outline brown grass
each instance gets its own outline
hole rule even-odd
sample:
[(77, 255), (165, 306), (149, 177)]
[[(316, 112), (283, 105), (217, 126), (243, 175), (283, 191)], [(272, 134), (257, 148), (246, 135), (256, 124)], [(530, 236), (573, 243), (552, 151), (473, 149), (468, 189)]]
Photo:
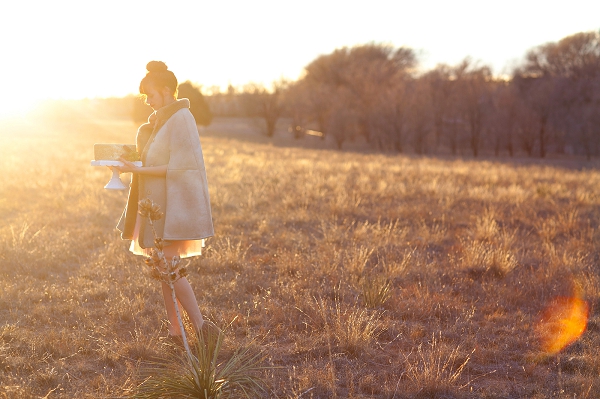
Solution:
[[(203, 138), (216, 230), (204, 258), (193, 260), (188, 270), (204, 313), (221, 326), (228, 325), (225, 351), (256, 341), (268, 355), (268, 396), (284, 398), (397, 398), (600, 397), (600, 320), (593, 311), (599, 299), (600, 173), (592, 164), (581, 170), (547, 162), (518, 163), (434, 158), (310, 149), (239, 140), (211, 134)], [(114, 229), (125, 201), (125, 193), (102, 190), (110, 172), (89, 166), (94, 142), (133, 142), (135, 126), (128, 122), (81, 119), (67, 121), (3, 123), (0, 127), (0, 217), (0, 398), (96, 398), (122, 396), (139, 382), (141, 366), (167, 357), (172, 349), (159, 339), (166, 334), (165, 317), (159, 288), (145, 273), (144, 264), (129, 253)], [(586, 333), (558, 356), (542, 357), (535, 329), (541, 311), (557, 296), (580, 292), (592, 309)]]

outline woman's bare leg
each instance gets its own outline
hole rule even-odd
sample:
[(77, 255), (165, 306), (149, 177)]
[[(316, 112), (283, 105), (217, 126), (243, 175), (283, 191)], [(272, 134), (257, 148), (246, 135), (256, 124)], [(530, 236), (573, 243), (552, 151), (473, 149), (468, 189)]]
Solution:
[[(173, 283), (174, 288), (179, 310), (183, 307), (187, 314), (195, 330), (199, 332), (204, 323), (203, 317), (200, 311), (196, 297), (190, 284), (186, 277), (182, 277)], [(182, 335), (177, 317), (175, 305), (172, 298), (171, 288), (167, 282), (161, 282), (163, 295), (169, 321), (169, 335)], [(166, 259), (169, 263), (172, 261), (171, 257)]]
[(195, 330), (199, 332), (205, 322), (199, 308), (198, 303), (192, 288), (187, 278), (183, 277), (176, 281), (174, 285), (176, 296), (179, 302), (186, 312)]
[[(204, 320), (199, 308), (195, 295), (188, 280), (186, 278), (182, 278), (174, 283), (175, 292), (179, 305), (180, 303), (179, 309), (183, 308), (186, 312), (195, 330), (199, 331), (202, 327)], [(169, 335), (182, 335), (177, 317), (175, 306), (172, 298), (171, 289), (167, 283), (161, 282), (162, 290), (169, 323)]]
[[(169, 285), (165, 282), (161, 282), (163, 296), (168, 318), (169, 322), (168, 331), (169, 329), (169, 335), (174, 336), (181, 336), (182, 334), (177, 317), (175, 305), (172, 298), (171, 289)], [(181, 308), (180, 306), (177, 307)]]

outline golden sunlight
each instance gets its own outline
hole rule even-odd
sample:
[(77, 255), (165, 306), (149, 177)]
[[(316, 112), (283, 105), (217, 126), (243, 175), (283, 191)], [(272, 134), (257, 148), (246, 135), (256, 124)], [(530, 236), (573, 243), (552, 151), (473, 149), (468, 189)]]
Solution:
[(24, 117), (31, 111), (36, 107), (40, 100), (36, 98), (27, 97), (23, 97), (17, 98), (12, 97), (8, 98), (0, 99), (0, 119), (15, 118)]
[(589, 312), (589, 305), (584, 300), (574, 297), (559, 297), (550, 305), (545, 309), (536, 329), (540, 336), (542, 348), (544, 352), (550, 355), (556, 354), (569, 345), (573, 343), (582, 335), (586, 328)]

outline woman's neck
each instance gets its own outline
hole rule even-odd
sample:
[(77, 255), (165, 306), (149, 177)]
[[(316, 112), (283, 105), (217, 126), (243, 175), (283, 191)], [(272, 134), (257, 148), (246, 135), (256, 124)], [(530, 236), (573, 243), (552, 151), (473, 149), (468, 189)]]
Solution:
[(170, 96), (166, 96), (164, 99), (164, 103), (163, 107), (166, 106), (167, 106), (175, 102), (176, 100), (175, 98)]

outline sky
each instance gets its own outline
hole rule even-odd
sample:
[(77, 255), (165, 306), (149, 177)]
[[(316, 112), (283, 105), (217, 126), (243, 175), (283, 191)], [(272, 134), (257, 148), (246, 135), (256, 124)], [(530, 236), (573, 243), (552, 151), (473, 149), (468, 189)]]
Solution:
[(467, 56), (492, 67), (495, 74), (506, 73), (523, 58), (528, 49), (581, 31), (600, 30), (600, 1), (596, 0), (539, 0), (475, 1), (471, 0), (437, 1), (371, 0), (367, 1), (317, 0), (290, 1), (280, 0), (229, 1), (171, 0), (101, 0), (21, 0), (1, 3), (0, 8), (0, 88), (0, 114), (18, 110), (35, 100), (45, 98), (85, 98), (119, 96), (136, 93), (148, 60), (163, 60), (181, 81), (190, 80), (204, 87), (233, 85), (238, 86), (251, 82), (267, 84), (279, 78), (298, 79), (305, 66), (320, 55), (329, 54), (337, 48), (374, 42), (411, 47), (418, 53), (423, 70), (432, 69), (437, 63), (456, 64)]

